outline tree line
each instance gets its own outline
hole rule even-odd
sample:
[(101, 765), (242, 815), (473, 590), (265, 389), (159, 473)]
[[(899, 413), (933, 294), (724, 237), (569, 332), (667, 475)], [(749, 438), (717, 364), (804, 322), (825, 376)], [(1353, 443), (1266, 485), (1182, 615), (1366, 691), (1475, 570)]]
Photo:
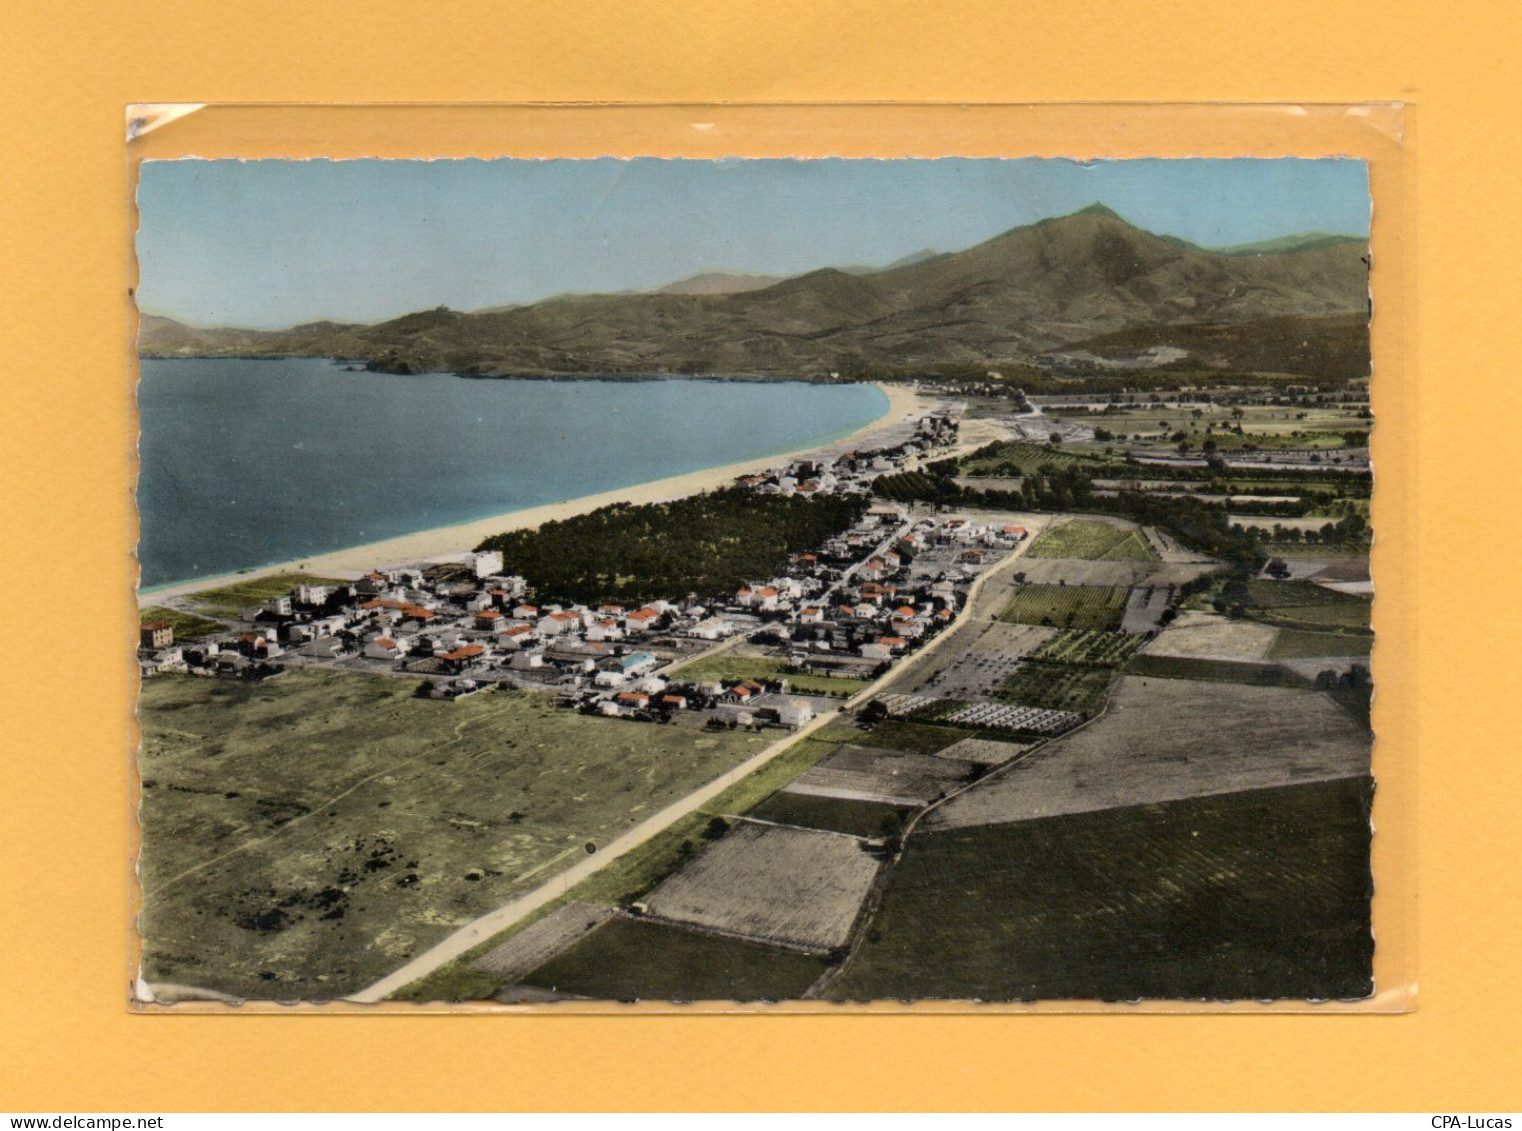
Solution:
[(811, 549), (855, 524), (869, 503), (865, 496), (788, 497), (761, 496), (743, 487), (732, 487), (658, 504), (615, 504), (569, 519), (548, 522), (536, 529), (509, 532), (485, 539), (478, 548), (502, 552), (505, 572), (525, 577), (539, 600), (568, 603), (637, 605), (654, 599), (711, 598), (780, 572), (792, 555)]

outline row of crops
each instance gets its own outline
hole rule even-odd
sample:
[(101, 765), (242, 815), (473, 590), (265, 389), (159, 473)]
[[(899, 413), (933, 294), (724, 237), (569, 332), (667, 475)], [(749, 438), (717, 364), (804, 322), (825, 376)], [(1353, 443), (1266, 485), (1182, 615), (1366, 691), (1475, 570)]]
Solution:
[(1125, 587), (1097, 586), (1073, 586), (1033, 584), (1022, 586), (998, 618), (1005, 623), (1029, 624), (1081, 630), (1116, 630), (1122, 622), (1130, 590)]
[(1116, 668), (1123, 666), (1132, 658), (1147, 639), (1146, 635), (1094, 630), (1062, 630), (1044, 644), (1030, 657), (1035, 660), (1081, 667)]
[(1030, 557), (1122, 561), (1157, 561), (1158, 557), (1140, 531), (1134, 528), (1125, 528), (1094, 520), (1076, 519), (1047, 530), (1033, 543), (1029, 551)]

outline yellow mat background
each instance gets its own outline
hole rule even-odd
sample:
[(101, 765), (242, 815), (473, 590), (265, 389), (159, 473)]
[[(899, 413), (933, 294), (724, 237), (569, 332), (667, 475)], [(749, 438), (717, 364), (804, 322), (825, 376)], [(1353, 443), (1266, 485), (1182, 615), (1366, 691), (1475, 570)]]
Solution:
[[(635, 17), (618, 6), (264, 2), (235, 6), (62, 3), (12, 10), (0, 49), (0, 93), (7, 95), (0, 180), (0, 336), (8, 381), (1, 421), (0, 559), (10, 602), (0, 635), (4, 791), (0, 795), (0, 1109), (11, 1111), (709, 1109), (1498, 1109), (1516, 1106), (1519, 770), (1508, 709), (1516, 698), (1513, 490), (1516, 462), (1504, 423), (1517, 408), (1515, 151), (1504, 117), (1519, 37), (1515, 5), (1484, 0), (1457, 11), (1411, 1), (1226, 5), (1105, 3), (649, 3)], [(1400, 379), (1377, 389), (1380, 549), (1379, 757), (1382, 765), (1380, 957), (1422, 984), (1416, 1012), (1381, 1016), (133, 1016), (125, 1010), (130, 837), (132, 452), (124, 106), (129, 102), (598, 101), (1066, 100), (1405, 101), (1405, 154), (1376, 225), (1378, 355)], [(884, 112), (881, 126), (837, 133), (834, 152), (867, 152), (923, 112), (913, 152), (933, 127), (964, 153), (983, 132), (959, 131), (943, 111)], [(1164, 152), (1155, 117), (1091, 109), (1092, 151), (1138, 144)], [(1246, 153), (1286, 146), (1283, 115), (1266, 113), (1241, 125)], [(662, 123), (735, 122), (720, 139), (742, 138), (746, 111), (680, 109)], [(1008, 139), (1010, 153), (1074, 151), (1064, 136), (1031, 131)], [(819, 138), (817, 125), (754, 128), (800, 154)], [(410, 111), (353, 144), (372, 153), (405, 138)], [(217, 114), (204, 111), (147, 137), (195, 137)], [(1220, 139), (1181, 111), (1169, 117), (1210, 153)], [(243, 120), (279, 119), (271, 143), (290, 145), (289, 118), (251, 109)], [(532, 130), (503, 140), (503, 151), (535, 151)], [(820, 108), (775, 119), (808, 125)]]

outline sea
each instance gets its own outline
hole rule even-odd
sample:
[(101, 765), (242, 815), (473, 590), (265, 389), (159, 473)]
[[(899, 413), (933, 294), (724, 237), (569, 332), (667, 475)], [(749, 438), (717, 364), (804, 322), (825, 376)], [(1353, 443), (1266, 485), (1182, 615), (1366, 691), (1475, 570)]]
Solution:
[(447, 374), (395, 375), (351, 371), (327, 359), (144, 359), (140, 384), (140, 588), (145, 592), (194, 579), (230, 573), (831, 442), (886, 415), (889, 400), (877, 386), (689, 379), (629, 380), (469, 379)]

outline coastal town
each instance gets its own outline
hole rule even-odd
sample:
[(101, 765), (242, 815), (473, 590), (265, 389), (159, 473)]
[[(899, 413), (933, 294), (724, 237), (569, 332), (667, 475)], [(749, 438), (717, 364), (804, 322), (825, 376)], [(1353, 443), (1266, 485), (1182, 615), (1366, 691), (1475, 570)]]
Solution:
[[(710, 727), (802, 726), (832, 702), (849, 697), (934, 638), (953, 621), (974, 578), (1028, 536), (1024, 526), (981, 522), (957, 515), (916, 515), (904, 504), (876, 503), (849, 530), (794, 558), (779, 576), (760, 578), (715, 602), (674, 595), (637, 606), (540, 604), (523, 577), (504, 573), (501, 553), (487, 549), (444, 560), (376, 569), (349, 582), (305, 583), (220, 621), (215, 631), (177, 642), (172, 622), (151, 619), (140, 628), (139, 670), (144, 677), (174, 673), (262, 681), (299, 666), (328, 666), (354, 672), (415, 677), (420, 695), (451, 700), (498, 688), (554, 691), (564, 705), (612, 717)], [(958, 429), (954, 412), (940, 410), (916, 419), (907, 438), (893, 446), (844, 452), (830, 461), (806, 457), (738, 480), (760, 496), (868, 495), (876, 478), (917, 464), (954, 444)], [(742, 650), (775, 660), (774, 678), (703, 678), (689, 675), (717, 656)]]
[[(942, 980), (921, 954), (944, 887), (993, 885), (978, 906), (1019, 902), (979, 861), (1049, 819), (1052, 835), (1088, 837), (1086, 813), (1135, 815), (1105, 837), (1137, 838), (1137, 868), (1117, 873), (1126, 892), (1165, 910), (1174, 886), (1204, 883), (1188, 853), (1149, 873), (1147, 847), (1203, 797), (1228, 797), (1211, 851), (1231, 860), (1285, 822), (1323, 821), (1340, 843), (1363, 853), (1369, 732), (1368, 427), (1366, 391), (1286, 382), (1218, 382), (1135, 395), (993, 396), (975, 386), (914, 389), (915, 407), (843, 442), (743, 470), (695, 497), (594, 511), (546, 544), (543, 527), (459, 552), (346, 573), (279, 572), (157, 596), (143, 611), (138, 663), (159, 713), (155, 741), (182, 799), (171, 802), (157, 771), (144, 778), (153, 805), (192, 813), (254, 810), (217, 830), (223, 838), (324, 813), (337, 823), (326, 848), (273, 890), (245, 889), (229, 871), (212, 905), (187, 887), (173, 906), (184, 933), (213, 905), (236, 968), (209, 952), (177, 977), (256, 995), (270, 977), (320, 995), (330, 977), (354, 1000), (484, 998), (513, 1003), (604, 997), (826, 998), (1012, 993), (1065, 984), (1067, 965), (984, 965), (972, 950)], [(270, 788), (304, 757), (374, 760), (369, 745), (395, 747), (413, 788), (378, 783), (386, 839), (373, 848), (361, 813)], [(715, 590), (685, 558), (747, 516), (763, 524), (738, 541), (775, 538), (791, 508), (832, 507), (820, 538), (794, 538), (771, 568)], [(254, 729), (236, 741), (249, 785), (236, 788), (174, 736), (222, 731), (215, 705), (232, 697)], [(1336, 971), (1314, 985), (1358, 989), (1365, 961), (1357, 887), (1323, 898), (1339, 937)], [(930, 888), (916, 895), (914, 868), (969, 836), (980, 855), (941, 862)], [(1221, 984), (1272, 994), (1281, 983), (1246, 963)], [(990, 926), (958, 903), (946, 928), (968, 945)], [(289, 723), (261, 724), (260, 703), (291, 704), (303, 720), (288, 748)], [(639, 600), (566, 599), (566, 592), (604, 593), (634, 574)], [(698, 948), (667, 978), (646, 948)], [(1103, 987), (1125, 967), (1100, 958), (1090, 974)], [(1283, 814), (1252, 809), (1261, 789), (1282, 798)], [(1240, 860), (1263, 895), (1281, 881)], [(992, 926), (1007, 949), (1018, 918)], [(154, 969), (187, 969), (168, 955)]]

